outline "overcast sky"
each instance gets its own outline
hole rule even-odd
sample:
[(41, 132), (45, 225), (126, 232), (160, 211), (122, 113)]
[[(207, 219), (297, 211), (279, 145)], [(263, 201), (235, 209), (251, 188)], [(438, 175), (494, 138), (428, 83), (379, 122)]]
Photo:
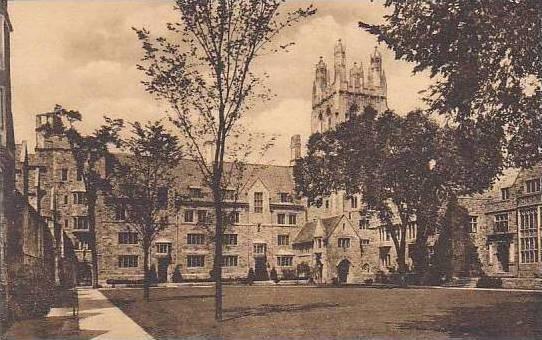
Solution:
[[(173, 1), (159, 0), (136, 1), (98, 0), (90, 1), (10, 0), (10, 14), (14, 29), (12, 36), (12, 63), (13, 109), (17, 141), (26, 140), (34, 146), (35, 114), (50, 111), (56, 103), (81, 111), (84, 119), (83, 128), (89, 130), (99, 125), (104, 114), (125, 119), (147, 121), (161, 117), (159, 105), (144, 90), (140, 82), (142, 75), (135, 67), (141, 56), (141, 47), (131, 27), (145, 27), (156, 33), (164, 32), (165, 23), (175, 21), (177, 15), (172, 9)], [(255, 71), (269, 73), (271, 88), (277, 96), (273, 101), (247, 114), (252, 128), (266, 133), (280, 135), (277, 144), (266, 156), (265, 162), (287, 164), (289, 160), (289, 137), (301, 133), (304, 143), (309, 135), (312, 86), (315, 65), (320, 55), (332, 66), (333, 45), (340, 37), (346, 45), (346, 53), (348, 68), (355, 61), (362, 62), (366, 70), (369, 56), (376, 44), (375, 38), (357, 28), (357, 22), (361, 20), (376, 23), (382, 20), (385, 10), (378, 2), (346, 0), (322, 0), (313, 2), (319, 10), (317, 15), (286, 32), (280, 39), (297, 43), (289, 52), (260, 60)], [(418, 92), (426, 88), (429, 83), (427, 75), (411, 75), (412, 64), (394, 60), (392, 52), (380, 45), (388, 86), (388, 105), (400, 113), (422, 106)], [(288, 6), (306, 6), (310, 1), (294, 0)]]

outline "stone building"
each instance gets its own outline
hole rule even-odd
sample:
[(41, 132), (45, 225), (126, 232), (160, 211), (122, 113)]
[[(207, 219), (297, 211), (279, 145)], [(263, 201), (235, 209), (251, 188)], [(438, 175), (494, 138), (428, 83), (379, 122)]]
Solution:
[(315, 78), (313, 85), (311, 125), (311, 133), (323, 132), (349, 119), (349, 115), (360, 113), (366, 106), (371, 106), (379, 112), (387, 110), (387, 90), (386, 77), (382, 65), (382, 57), (376, 46), (374, 51), (370, 56), (370, 64), (367, 70), (367, 79), (365, 77), (362, 63), (355, 62), (347, 74), (346, 57), (346, 48), (340, 38), (335, 45), (334, 54), (333, 79), (331, 78), (329, 69), (322, 56), (316, 65)]
[(459, 203), (464, 209), (463, 214), (466, 218), (463, 228), (468, 237), (465, 241), (455, 236), (455, 242), (467, 247), (464, 251), (457, 247), (454, 253), (459, 267), (455, 272), (467, 276), (478, 276), (482, 273), (491, 276), (525, 278), (542, 277), (541, 229), (542, 197), (541, 187), (542, 165), (537, 165), (529, 169), (512, 169), (508, 171), (496, 183), (492, 189), (483, 194), (461, 199)]

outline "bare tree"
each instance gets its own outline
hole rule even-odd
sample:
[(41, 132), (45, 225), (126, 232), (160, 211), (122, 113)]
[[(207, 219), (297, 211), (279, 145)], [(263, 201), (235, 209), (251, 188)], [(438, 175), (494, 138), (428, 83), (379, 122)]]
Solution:
[(149, 296), (150, 278), (149, 261), (151, 247), (157, 235), (169, 225), (167, 218), (168, 198), (168, 189), (174, 185), (176, 179), (175, 170), (181, 159), (182, 154), (178, 138), (170, 134), (164, 127), (161, 122), (157, 121), (143, 126), (137, 122), (132, 124), (131, 136), (122, 142), (122, 149), (128, 153), (125, 158), (116, 163), (112, 180), (115, 188), (110, 192), (116, 202), (125, 213), (126, 220), (131, 228), (136, 232), (143, 251), (144, 283), (144, 297), (148, 302)]
[[(222, 320), (222, 289), (221, 274), (223, 225), (224, 159), (236, 158), (228, 143), (234, 134), (244, 113), (248, 112), (255, 102), (269, 99), (270, 91), (264, 85), (264, 79), (253, 72), (253, 62), (265, 53), (274, 53), (288, 48), (291, 44), (277, 46), (271, 42), (286, 28), (315, 13), (313, 6), (286, 13), (281, 13), (285, 0), (177, 0), (175, 8), (179, 15), (179, 21), (166, 25), (175, 38), (153, 37), (147, 29), (135, 29), (142, 43), (145, 54), (139, 67), (148, 79), (143, 82), (148, 92), (169, 104), (172, 121), (187, 140), (187, 154), (196, 160), (208, 186), (212, 191), (215, 215), (215, 244), (214, 271), (216, 284), (215, 319)], [(209, 142), (214, 148), (209, 158), (204, 146)]]

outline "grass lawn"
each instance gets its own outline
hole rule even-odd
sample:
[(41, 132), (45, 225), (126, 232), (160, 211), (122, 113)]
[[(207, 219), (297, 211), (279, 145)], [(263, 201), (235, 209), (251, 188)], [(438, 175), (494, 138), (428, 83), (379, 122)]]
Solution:
[(455, 337), (542, 338), (542, 294), (521, 292), (430, 289), (325, 288), (309, 287), (244, 287), (226, 286), (224, 295), (225, 321), (220, 324), (214, 322), (214, 288), (199, 287), (159, 288), (151, 289), (151, 302), (145, 303), (142, 299), (142, 291), (138, 289), (119, 289), (102, 291), (109, 299), (149, 333), (157, 338), (189, 336), (200, 336), (236, 338), (245, 337), (334, 337), (389, 336), (429, 339)]

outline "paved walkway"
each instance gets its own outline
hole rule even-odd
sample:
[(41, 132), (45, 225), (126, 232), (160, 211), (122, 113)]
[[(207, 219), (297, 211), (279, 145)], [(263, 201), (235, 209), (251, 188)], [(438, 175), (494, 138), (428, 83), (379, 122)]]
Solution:
[(153, 339), (148, 333), (108, 300), (100, 291), (91, 289), (78, 289), (79, 305), (79, 327), (81, 334), (86, 336), (91, 339), (110, 340), (121, 339), (146, 340)]

